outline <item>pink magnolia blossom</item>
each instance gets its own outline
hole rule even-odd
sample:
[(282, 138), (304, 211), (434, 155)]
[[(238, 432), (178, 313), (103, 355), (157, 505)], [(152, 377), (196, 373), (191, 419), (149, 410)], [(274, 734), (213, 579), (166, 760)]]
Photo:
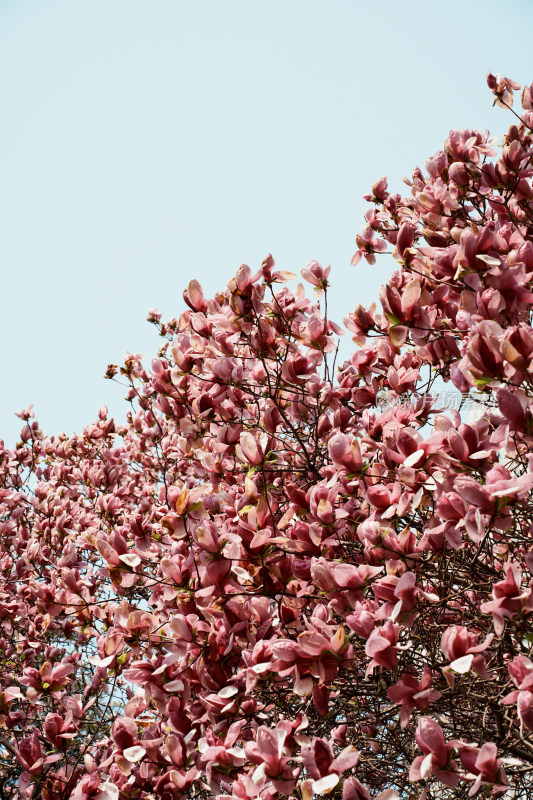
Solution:
[(494, 584), (492, 595), (494, 599), (481, 605), (480, 610), (484, 613), (491, 613), (496, 634), (500, 635), (504, 628), (504, 618), (510, 618), (523, 611), (527, 613), (533, 612), (533, 599), (531, 587), (522, 591), (522, 574), (520, 568), (511, 562), (507, 562), (504, 567), (505, 573), (505, 579)]
[(244, 749), (247, 759), (258, 766), (254, 773), (253, 781), (258, 782), (263, 776), (284, 781), (291, 779), (292, 774), (288, 765), (288, 758), (283, 755), (287, 731), (279, 727), (273, 730), (263, 726), (258, 729), (255, 741), (246, 744)]
[(475, 795), (482, 783), (490, 785), (492, 789), (491, 795), (499, 796), (507, 791), (508, 783), (504, 770), (501, 766), (501, 761), (497, 756), (497, 748), (495, 744), (489, 742), (484, 744), (480, 749), (474, 746), (460, 748), (460, 755), (461, 761), (466, 769), (476, 777), (469, 794), (471, 796)]
[(316, 261), (309, 261), (306, 268), (301, 269), (301, 274), (303, 278), (314, 286), (316, 290), (322, 291), (328, 287), (328, 279), (331, 269), (330, 265), (324, 268)]
[(501, 701), (504, 705), (517, 703), (517, 714), (520, 721), (528, 730), (533, 730), (533, 662), (529, 659), (523, 656), (516, 656), (508, 665), (509, 674), (518, 691), (513, 691), (507, 694)]
[(429, 717), (421, 716), (414, 736), (419, 747), (425, 755), (416, 757), (412, 763), (409, 774), (411, 780), (416, 781), (427, 778), (432, 775), (446, 785), (454, 788), (459, 780), (459, 774), (451, 757), (453, 743), (446, 743), (441, 727)]
[(451, 662), (449, 667), (442, 669), (449, 683), (453, 686), (453, 673), (465, 674), (472, 669), (482, 675), (486, 675), (486, 659), (480, 654), (489, 647), (494, 637), (490, 633), (482, 643), (478, 645), (478, 636), (463, 626), (455, 625), (448, 628), (444, 631), (441, 641), (441, 648), (447, 659)]
[(423, 711), (427, 709), (429, 704), (437, 700), (442, 696), (439, 691), (431, 688), (432, 674), (427, 664), (419, 683), (413, 676), (407, 673), (403, 673), (401, 679), (392, 686), (388, 688), (387, 693), (390, 699), (401, 706), (400, 719), (402, 729), (407, 725), (412, 712), (415, 708)]
[(398, 665), (398, 649), (397, 642), (400, 629), (398, 625), (394, 625), (391, 621), (387, 621), (380, 627), (376, 627), (371, 633), (366, 643), (365, 651), (370, 660), (367, 670), (368, 673), (375, 667), (380, 666), (390, 670)]

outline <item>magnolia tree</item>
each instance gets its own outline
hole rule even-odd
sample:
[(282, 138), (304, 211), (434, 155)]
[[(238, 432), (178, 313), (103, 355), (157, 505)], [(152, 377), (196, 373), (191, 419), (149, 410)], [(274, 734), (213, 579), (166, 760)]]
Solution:
[[(388, 192), (385, 178), (374, 184), (354, 263), (391, 249), (399, 267), (380, 294), (381, 310), (357, 307), (345, 322), (358, 348), (335, 370), (339, 326), (326, 317), (329, 270), (312, 261), (302, 273), (317, 297), (283, 286), (293, 275), (275, 270), (270, 255), (255, 273), (243, 265), (224, 291), (207, 301), (195, 279), (183, 294), (189, 310), (165, 324), (152, 312), (164, 345), (148, 371), (135, 354), (107, 374), (126, 382), (132, 407), (124, 426), (111, 420), (106, 409), (78, 436), (45, 437), (28, 410), (18, 446), (0, 452), (0, 797), (53, 800), (312, 799), (314, 795), (355, 800), (411, 798), (530, 797), (533, 790), (533, 327), (533, 88), (525, 88), (520, 113), (497, 151), (486, 133), (452, 130), (442, 150), (414, 171), (407, 196)], [(435, 390), (445, 382), (481, 411), (471, 418), (461, 409), (444, 409)], [(488, 82), (499, 104), (510, 108), (516, 83), (490, 74)]]

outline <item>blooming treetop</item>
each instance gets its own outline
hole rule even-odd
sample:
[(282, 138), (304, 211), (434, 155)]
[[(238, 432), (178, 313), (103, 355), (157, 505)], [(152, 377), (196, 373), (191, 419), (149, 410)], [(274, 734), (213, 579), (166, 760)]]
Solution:
[[(354, 800), (511, 795), (526, 798), (533, 790), (533, 507), (533, 180), (533, 90), (525, 87), (520, 112), (498, 151), (487, 133), (452, 130), (443, 149), (414, 172), (406, 197), (389, 192), (384, 178), (375, 183), (354, 263), (391, 248), (399, 266), (380, 294), (381, 310), (357, 307), (345, 322), (358, 348), (334, 373), (339, 326), (326, 317), (322, 303), (330, 272), (312, 261), (301, 274), (315, 289), (315, 299), (285, 285), (292, 275), (276, 270), (269, 255), (256, 273), (242, 265), (226, 290), (207, 300), (195, 279), (183, 294), (189, 310), (164, 325), (156, 311), (150, 315), (164, 342), (149, 371), (135, 354), (107, 372), (126, 381), (132, 408), (125, 424), (117, 424), (103, 407), (97, 421), (75, 436), (45, 437), (28, 410), (18, 446), (0, 451), (0, 797), (54, 800), (138, 800), (216, 797), (220, 800), (311, 800), (315, 795)], [(457, 411), (442, 411), (430, 391), (442, 379), (484, 402), (482, 417), (468, 425)], [(497, 103), (510, 108), (516, 83), (489, 75)], [(383, 411), (376, 403), (382, 391), (398, 400)]]

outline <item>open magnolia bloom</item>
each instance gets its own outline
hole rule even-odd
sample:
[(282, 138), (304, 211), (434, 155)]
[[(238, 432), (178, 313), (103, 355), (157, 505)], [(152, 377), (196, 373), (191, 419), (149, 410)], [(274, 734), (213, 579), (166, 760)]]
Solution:
[[(267, 257), (256, 273), (243, 264), (226, 289), (209, 300), (195, 279), (183, 293), (187, 310), (167, 323), (150, 311), (164, 344), (148, 370), (136, 354), (106, 372), (126, 382), (132, 409), (124, 425), (110, 418), (106, 408), (76, 436), (46, 437), (28, 408), (18, 445), (0, 450), (0, 792), (4, 797), (52, 800), (256, 800), (310, 799), (381, 800), (533, 796), (533, 327), (533, 183), (532, 89), (522, 93), (523, 114), (507, 133), (498, 152), (488, 134), (467, 130), (451, 131), (442, 151), (414, 170), (407, 197), (389, 192), (385, 177), (375, 183), (354, 263), (391, 250), (399, 266), (380, 293), (381, 308), (357, 306), (345, 322), (358, 348), (335, 370), (339, 328), (324, 312), (331, 271), (313, 260), (301, 272), (314, 291), (313, 300)], [(498, 104), (509, 107), (516, 85), (507, 78), (488, 76)], [(434, 390), (445, 383), (460, 394), (453, 409)], [(475, 397), (480, 411), (470, 421), (464, 407)]]

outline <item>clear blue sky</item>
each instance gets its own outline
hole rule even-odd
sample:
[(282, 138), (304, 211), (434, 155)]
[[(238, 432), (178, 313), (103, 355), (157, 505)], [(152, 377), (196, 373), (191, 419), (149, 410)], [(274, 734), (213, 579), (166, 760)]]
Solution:
[(200, 279), (208, 293), (224, 286), (241, 262), (256, 267), (269, 250), (280, 267), (296, 272), (312, 258), (333, 266), (332, 316), (340, 321), (358, 302), (371, 303), (391, 265), (349, 267), (365, 206), (360, 196), (384, 173), (398, 191), (404, 188), (400, 178), (440, 147), (450, 127), (487, 127), (501, 135), (509, 121), (505, 111), (493, 109), (484, 76), (488, 68), (529, 84), (533, 79), (533, 4), (526, 2), (436, 2), (332, 0), (90, 0), (0, 0), (0, 106), (2, 113), (0, 160), (0, 253), (2, 273), (0, 436), (12, 443), (21, 424), (12, 412), (32, 402), (46, 432), (73, 431), (92, 420), (103, 402), (118, 416), (124, 413), (121, 390), (102, 377), (108, 362), (120, 362), (127, 350), (155, 355), (159, 340), (144, 318), (152, 306), (171, 317), (183, 310), (182, 290), (192, 276)]

